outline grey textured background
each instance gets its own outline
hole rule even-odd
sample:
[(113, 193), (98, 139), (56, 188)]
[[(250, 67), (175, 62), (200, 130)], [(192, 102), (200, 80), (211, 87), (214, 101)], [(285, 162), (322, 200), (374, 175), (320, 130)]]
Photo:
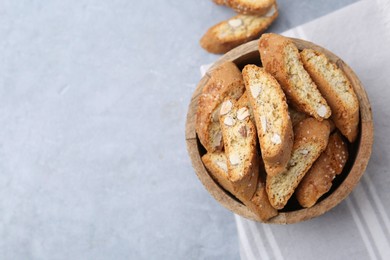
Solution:
[[(233, 215), (212, 199), (195, 176), (186, 152), (184, 137), (185, 116), (191, 95), (200, 77), (199, 65), (215, 61), (217, 56), (206, 53), (198, 46), (198, 40), (208, 27), (234, 14), (230, 9), (216, 6), (209, 1), (127, 1), (123, 0), (23, 1), (2, 0), (0, 4), (0, 242), (0, 259), (239, 259), (237, 236)], [(307, 0), (279, 1), (280, 17), (270, 30), (280, 32), (328, 13), (356, 1), (350, 0), (313, 1)]]

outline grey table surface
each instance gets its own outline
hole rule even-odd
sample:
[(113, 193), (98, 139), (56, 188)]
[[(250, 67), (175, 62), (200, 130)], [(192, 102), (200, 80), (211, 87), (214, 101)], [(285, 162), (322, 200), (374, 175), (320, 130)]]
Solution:
[[(2, 0), (0, 6), (0, 153), (0, 259), (239, 259), (238, 240), (233, 215), (213, 200), (197, 179), (186, 152), (184, 130), (187, 107), (199, 78), (199, 65), (216, 61), (217, 56), (207, 53), (199, 47), (198, 41), (208, 27), (234, 14), (230, 9), (216, 6), (209, 0), (195, 1), (128, 1), (122, 0), (24, 1)], [(268, 31), (281, 32), (336, 10), (355, 1), (349, 0), (312, 1), (308, 0), (279, 0), (280, 16)]]

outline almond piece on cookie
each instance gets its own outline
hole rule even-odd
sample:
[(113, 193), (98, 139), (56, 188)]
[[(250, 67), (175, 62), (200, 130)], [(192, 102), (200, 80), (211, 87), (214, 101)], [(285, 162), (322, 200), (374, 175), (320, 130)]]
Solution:
[(298, 49), (293, 42), (289, 39), (280, 35), (274, 34), (263, 34), (259, 41), (259, 50), (262, 63), (267, 72), (271, 73), (278, 81), (283, 89), (287, 97), (295, 108), (321, 121), (321, 120), (329, 118), (331, 114), (331, 110), (327, 102), (318, 89), (306, 70), (304, 69)]
[(251, 105), (248, 98), (247, 91), (245, 91), (242, 96), (241, 96), (237, 102), (237, 106), (242, 107), (244, 106), (248, 108), (250, 116), (251, 121), (255, 124), (253, 112)]

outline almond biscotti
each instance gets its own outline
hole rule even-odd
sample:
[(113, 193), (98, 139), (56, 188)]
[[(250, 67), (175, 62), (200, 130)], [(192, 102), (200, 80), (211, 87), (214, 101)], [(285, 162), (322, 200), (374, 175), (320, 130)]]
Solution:
[(276, 1), (274, 0), (213, 0), (216, 4), (221, 5), (225, 5), (233, 9), (237, 12), (243, 14), (263, 15), (270, 11), (271, 8), (275, 8), (276, 6)]
[(306, 207), (312, 207), (322, 195), (329, 191), (332, 185), (332, 181), (337, 175), (341, 173), (348, 159), (348, 152), (347, 145), (337, 132), (330, 136), (328, 145), (325, 151), (321, 155), (304, 177), (296, 190), (295, 195), (301, 206)]
[(267, 72), (271, 73), (279, 82), (286, 94), (288, 98), (297, 109), (321, 121), (321, 120), (329, 118), (331, 114), (331, 110), (326, 101), (319, 91), (306, 70), (304, 69), (298, 49), (292, 41), (285, 37), (275, 34), (263, 34), (259, 41), (259, 50), (262, 63)]
[(225, 53), (237, 46), (256, 38), (268, 28), (278, 15), (278, 9), (275, 7), (272, 12), (262, 16), (254, 15), (249, 15), (239, 14), (225, 21), (223, 21), (209, 28), (200, 41), (200, 45), (209, 52), (217, 54)]
[(233, 184), (234, 192), (239, 194), (239, 197), (250, 200), (256, 190), (259, 172), (259, 157), (256, 148), (257, 140), (256, 129), (250, 118), (249, 112), (247, 107), (238, 107), (232, 99), (225, 99), (220, 110), (220, 121), (227, 162), (229, 178)]
[(291, 121), (289, 116), (286, 98), (278, 82), (268, 73), (262, 68), (252, 65), (246, 65), (242, 72), (248, 98), (252, 107), (257, 129), (258, 136), (260, 143), (262, 157), (264, 161), (266, 171), (268, 175), (274, 176), (284, 171), (290, 158), (293, 144), (293, 133)]
[(277, 209), (281, 209), (285, 206), (300, 182), (306, 173), (324, 150), (326, 147), (328, 142), (330, 129), (329, 124), (327, 120), (319, 121), (313, 118), (309, 118), (300, 122), (294, 129), (294, 144), (291, 157), (287, 166), (287, 170), (275, 176), (267, 176), (266, 184), (266, 188), (269, 199), (272, 206)]
[(258, 216), (260, 220), (265, 221), (278, 214), (277, 210), (272, 207), (268, 199), (265, 189), (265, 184), (263, 179), (258, 179), (257, 187), (255, 192), (251, 199), (240, 198), (240, 194), (235, 194), (233, 187), (234, 183), (230, 180), (228, 176), (227, 161), (225, 154), (222, 152), (218, 152), (214, 153), (208, 153), (203, 156), (202, 160), (209, 172), (212, 176), (224, 189), (228, 191), (239, 199), (254, 213)]
[(222, 150), (223, 146), (221, 129), (219, 122), (219, 110), (224, 98), (229, 97), (236, 101), (243, 93), (245, 88), (244, 85), (241, 72), (233, 62), (227, 62), (208, 73), (209, 79), (202, 91), (202, 93), (199, 98), (199, 105), (197, 113), (196, 126), (196, 130), (199, 139), (202, 144), (209, 152)]
[(347, 137), (350, 142), (355, 142), (358, 133), (359, 113), (359, 103), (356, 95), (348, 79), (343, 72), (322, 53), (311, 49), (306, 49), (301, 52), (301, 57), (305, 68), (308, 72), (320, 91), (327, 101), (332, 110), (332, 115), (331, 117), (337, 127), (343, 135)]

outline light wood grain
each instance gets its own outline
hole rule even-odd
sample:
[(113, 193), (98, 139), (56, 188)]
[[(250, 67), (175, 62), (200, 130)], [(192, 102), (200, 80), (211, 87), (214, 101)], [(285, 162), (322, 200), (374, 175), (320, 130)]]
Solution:
[[(267, 223), (280, 224), (290, 224), (300, 222), (323, 214), (334, 207), (347, 197), (357, 184), (364, 173), (370, 157), (373, 143), (373, 123), (371, 107), (368, 97), (359, 79), (350, 67), (337, 56), (324, 48), (307, 41), (291, 38), (300, 50), (305, 48), (309, 48), (323, 52), (330, 60), (338, 65), (342, 69), (349, 79), (358, 97), (360, 104), (360, 129), (359, 136), (357, 140), (358, 144), (353, 146), (356, 151), (353, 160), (353, 165), (344, 180), (336, 190), (326, 198), (310, 208), (297, 210), (288, 212), (282, 212), (277, 216), (267, 221)], [(197, 176), (209, 193), (220, 203), (225, 207), (233, 212), (246, 218), (261, 222), (247, 207), (233, 197), (216, 183), (211, 177), (204, 166), (201, 160), (201, 148), (195, 132), (196, 113), (198, 106), (198, 98), (204, 86), (209, 79), (209, 75), (206, 73), (199, 83), (192, 97), (187, 116), (186, 127), (185, 133), (186, 137), (187, 149)], [(256, 40), (240, 46), (225, 54), (211, 67), (209, 71), (221, 64), (227, 61), (233, 61), (241, 68), (246, 64), (260, 64), (260, 58), (258, 50), (258, 41)]]

